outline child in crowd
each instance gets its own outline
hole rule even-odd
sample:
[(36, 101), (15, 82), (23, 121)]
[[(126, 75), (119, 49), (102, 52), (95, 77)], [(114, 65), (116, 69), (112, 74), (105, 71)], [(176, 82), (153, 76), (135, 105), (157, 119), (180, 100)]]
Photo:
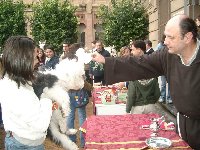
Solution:
[[(52, 113), (52, 101), (43, 93), (40, 100), (38, 98), (35, 94), (32, 85), (32, 83), (35, 78), (33, 73), (35, 64), (38, 63), (37, 54), (37, 50), (35, 49), (35, 45), (34, 41), (30, 38), (25, 36), (11, 36), (6, 42), (3, 51), (2, 61), (3, 71), (2, 80), (0, 80), (0, 90), (1, 92), (0, 97), (0, 101), (2, 109), (4, 128), (6, 132), (5, 143), (5, 150), (20, 150), (24, 149), (29, 150), (44, 150), (44, 146), (43, 143), (45, 139), (47, 129), (49, 125)], [(8, 91), (11, 91), (11, 94), (8, 94)]]

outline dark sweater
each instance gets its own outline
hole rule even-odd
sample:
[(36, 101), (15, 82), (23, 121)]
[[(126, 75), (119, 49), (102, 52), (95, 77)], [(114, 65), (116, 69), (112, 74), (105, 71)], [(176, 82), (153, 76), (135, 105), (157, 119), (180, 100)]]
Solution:
[(177, 55), (168, 53), (166, 47), (160, 51), (156, 51), (150, 55), (145, 55), (138, 58), (134, 57), (118, 58), (116, 59), (111, 57), (106, 59), (105, 68), (105, 76), (106, 84), (111, 84), (116, 83), (122, 81), (128, 81), (142, 79), (150, 78), (154, 78), (163, 75), (167, 76), (168, 83), (170, 83), (170, 93), (174, 104), (178, 111), (186, 115), (191, 117), (200, 119), (200, 49), (196, 58), (190, 66), (186, 66), (181, 63), (181, 58)]
[(179, 56), (175, 54), (169, 54), (165, 46), (162, 50), (156, 51), (150, 55), (144, 55), (139, 58), (134, 57), (124, 58), (105, 58), (105, 78), (106, 84), (111, 84), (116, 83), (122, 81), (127, 81), (151, 78), (154, 78), (162, 75), (166, 75), (168, 83), (170, 83), (170, 93), (174, 104), (176, 108), (180, 115), (179, 116), (178, 124), (180, 128), (180, 132), (183, 139), (194, 149), (200, 149), (200, 49), (198, 52), (196, 57), (190, 66), (186, 66), (182, 64)]

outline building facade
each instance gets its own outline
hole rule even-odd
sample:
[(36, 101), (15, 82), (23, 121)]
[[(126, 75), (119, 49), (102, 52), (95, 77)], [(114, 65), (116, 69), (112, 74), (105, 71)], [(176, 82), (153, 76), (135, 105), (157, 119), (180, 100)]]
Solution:
[[(84, 43), (85, 47), (87, 47), (89, 50), (91, 47), (91, 42), (96, 39), (98, 39), (98, 33), (102, 32), (101, 24), (100, 26), (99, 24), (97, 14), (98, 9), (100, 6), (101, 5), (105, 5), (109, 7), (111, 3), (111, 0), (69, 0), (73, 5), (78, 7), (78, 9), (76, 11), (76, 15), (78, 19), (78, 42), (80, 42)], [(24, 3), (27, 4), (36, 3), (41, 1), (39, 0), (24, 0)], [(31, 16), (31, 9), (30, 9), (26, 11), (26, 13), (30, 13)], [(30, 31), (30, 26), (28, 26), (29, 29)]]
[(78, 6), (78, 8), (76, 12), (76, 16), (78, 17), (78, 31), (79, 37), (78, 41), (81, 42), (85, 43), (85, 47), (89, 48), (90, 50), (91, 46), (91, 42), (96, 39), (98, 39), (98, 33), (102, 32), (102, 29), (97, 16), (98, 9), (100, 6), (101, 5), (105, 5), (109, 7), (111, 3), (109, 2), (112, 0), (70, 0), (70, 1), (74, 6)]
[(199, 15), (200, 15), (200, 0), (140, 0), (143, 4), (147, 11), (149, 16), (149, 38), (152, 42), (153, 43), (153, 47), (157, 47), (156, 46), (161, 39), (164, 31), (165, 26), (168, 20), (175, 15), (180, 14), (185, 14), (189, 16), (194, 19)]
[[(160, 40), (163, 34), (164, 30), (164, 28), (168, 20), (173, 16), (177, 14), (186, 14), (193, 18), (193, 19), (197, 17), (196, 16), (200, 15), (200, 0), (132, 0), (135, 1), (140, 1), (144, 6), (148, 13), (149, 17), (149, 38), (152, 42), (153, 43), (153, 47), (155, 47)], [(70, 1), (73, 5), (78, 7), (77, 12), (76, 10), (76, 15), (78, 18), (78, 42), (83, 42), (87, 48), (91, 49), (91, 42), (96, 39), (98, 38), (98, 33), (103, 32), (97, 16), (97, 11), (101, 4), (105, 5), (109, 7), (111, 6), (111, 0), (70, 0)], [(41, 0), (24, 0), (25, 3), (29, 3), (38, 2)], [(30, 9), (27, 13), (31, 12), (31, 10)]]

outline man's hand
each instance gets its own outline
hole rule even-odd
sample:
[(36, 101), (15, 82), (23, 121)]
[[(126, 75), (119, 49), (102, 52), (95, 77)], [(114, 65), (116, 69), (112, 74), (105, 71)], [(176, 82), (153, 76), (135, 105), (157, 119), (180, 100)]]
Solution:
[(105, 65), (105, 58), (97, 52), (94, 52), (92, 55), (92, 60), (100, 63), (104, 63)]

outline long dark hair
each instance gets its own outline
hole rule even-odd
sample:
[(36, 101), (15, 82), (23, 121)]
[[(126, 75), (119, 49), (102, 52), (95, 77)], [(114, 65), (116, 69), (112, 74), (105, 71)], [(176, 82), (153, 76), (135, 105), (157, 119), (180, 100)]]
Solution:
[(4, 46), (2, 59), (2, 63), (4, 70), (3, 77), (4, 77), (6, 73), (12, 81), (13, 80), (17, 83), (18, 87), (22, 84), (24, 85), (29, 82), (27, 81), (32, 81), (34, 78), (33, 72), (34, 68), (34, 53), (35, 45), (34, 41), (30, 38), (25, 36), (11, 36), (11, 37), (7, 39)]

